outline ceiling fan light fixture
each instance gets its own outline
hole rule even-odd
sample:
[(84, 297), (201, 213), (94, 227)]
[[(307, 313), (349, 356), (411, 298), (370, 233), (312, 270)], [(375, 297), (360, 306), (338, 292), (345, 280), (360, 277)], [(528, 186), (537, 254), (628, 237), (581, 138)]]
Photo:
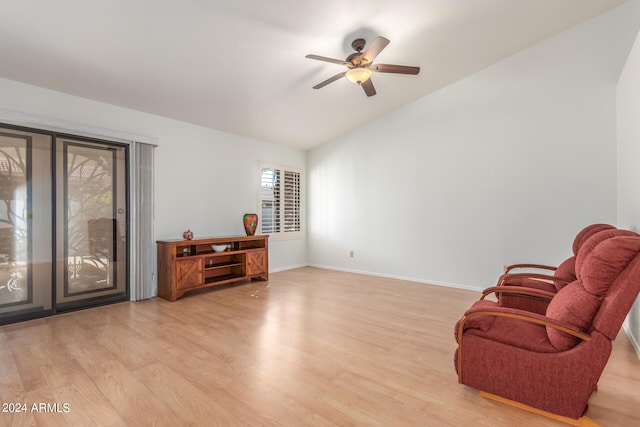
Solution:
[(349, 69), (346, 73), (346, 77), (352, 82), (359, 85), (367, 81), (371, 77), (372, 71), (368, 68), (356, 67)]

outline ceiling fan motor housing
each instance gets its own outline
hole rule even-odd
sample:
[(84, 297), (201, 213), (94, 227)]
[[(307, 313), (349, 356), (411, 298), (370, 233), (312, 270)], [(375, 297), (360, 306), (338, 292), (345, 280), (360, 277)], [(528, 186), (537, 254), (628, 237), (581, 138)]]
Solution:
[(351, 45), (354, 50), (358, 52), (360, 52), (363, 50), (366, 43), (365, 39), (361, 38), (358, 38), (353, 41)]
[(356, 52), (349, 55), (344, 61), (348, 63), (347, 66), (349, 68), (357, 68), (364, 65), (366, 61), (361, 60), (362, 55), (362, 51), (366, 45), (366, 41), (361, 38), (354, 40), (351, 45)]

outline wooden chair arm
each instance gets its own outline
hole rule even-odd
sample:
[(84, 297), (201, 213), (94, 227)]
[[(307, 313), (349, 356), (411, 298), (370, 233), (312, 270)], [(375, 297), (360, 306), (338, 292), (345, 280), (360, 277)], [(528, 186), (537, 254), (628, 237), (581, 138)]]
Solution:
[(511, 295), (516, 294), (516, 295), (531, 296), (543, 298), (550, 300), (556, 295), (554, 293), (547, 291), (519, 286), (511, 286), (504, 285), (498, 286), (490, 287), (484, 290), (480, 299), (482, 300), (487, 296), (494, 293), (498, 294), (502, 294), (506, 293)]
[(552, 319), (546, 316), (535, 313), (517, 309), (502, 307), (493, 307), (495, 308), (482, 307), (468, 310), (464, 315), (460, 323), (460, 328), (459, 332), (462, 332), (464, 324), (469, 318), (479, 315), (489, 315), (499, 317), (508, 317), (527, 321), (532, 323), (536, 323), (544, 326), (548, 326), (576, 337), (584, 341), (591, 341), (591, 336), (579, 330), (575, 326), (568, 322)]
[(458, 353), (457, 357), (458, 371), (458, 382), (462, 384), (462, 360), (463, 356), (462, 351), (462, 346), (464, 327), (467, 320), (478, 315), (486, 315), (498, 317), (505, 317), (517, 319), (556, 329), (578, 338), (586, 342), (591, 340), (590, 335), (580, 331), (570, 323), (549, 318), (545, 316), (534, 313), (521, 310), (502, 307), (488, 308), (490, 307), (480, 307), (482, 308), (470, 309), (465, 313), (459, 323), (457, 334), (458, 340)]
[(555, 271), (558, 267), (553, 266), (538, 264), (520, 263), (522, 264), (516, 264), (510, 265), (505, 267), (504, 273), (508, 273), (513, 269), (528, 268), (539, 269)]
[(542, 274), (538, 273), (511, 273), (502, 275), (500, 280), (497, 286), (503, 286), (504, 283), (510, 279), (527, 278), (531, 279), (551, 281), (557, 283), (566, 285), (571, 282), (551, 275)]

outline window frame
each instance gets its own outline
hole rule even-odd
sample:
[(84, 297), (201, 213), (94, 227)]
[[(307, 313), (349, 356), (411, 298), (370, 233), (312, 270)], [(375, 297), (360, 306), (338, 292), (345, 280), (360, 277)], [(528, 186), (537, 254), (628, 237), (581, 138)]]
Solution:
[[(258, 167), (258, 197), (257, 210), (259, 218), (258, 225), (259, 233), (263, 235), (268, 235), (270, 240), (286, 240), (303, 239), (305, 236), (305, 176), (304, 169), (290, 166), (286, 166), (267, 162), (259, 162)], [(299, 231), (284, 231), (285, 217), (285, 206), (286, 200), (284, 196), (284, 191), (281, 187), (281, 194), (279, 210), (280, 230), (273, 232), (264, 232), (262, 228), (264, 224), (262, 207), (263, 201), (263, 192), (262, 194), (263, 184), (262, 180), (263, 174), (263, 169), (279, 170), (281, 177), (284, 177), (285, 172), (295, 173), (299, 174), (299, 191), (298, 195), (299, 205), (299, 216), (298, 214), (299, 227)]]

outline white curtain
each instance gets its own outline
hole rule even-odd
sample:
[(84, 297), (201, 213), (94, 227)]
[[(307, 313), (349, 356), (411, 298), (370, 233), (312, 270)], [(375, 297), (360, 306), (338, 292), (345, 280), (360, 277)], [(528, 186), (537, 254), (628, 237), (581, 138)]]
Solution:
[(154, 145), (137, 142), (131, 144), (131, 156), (130, 160), (131, 176), (130, 241), (130, 299), (134, 301), (152, 298), (156, 292), (156, 286), (154, 282), (155, 274), (155, 261), (154, 224), (153, 170), (154, 162)]

